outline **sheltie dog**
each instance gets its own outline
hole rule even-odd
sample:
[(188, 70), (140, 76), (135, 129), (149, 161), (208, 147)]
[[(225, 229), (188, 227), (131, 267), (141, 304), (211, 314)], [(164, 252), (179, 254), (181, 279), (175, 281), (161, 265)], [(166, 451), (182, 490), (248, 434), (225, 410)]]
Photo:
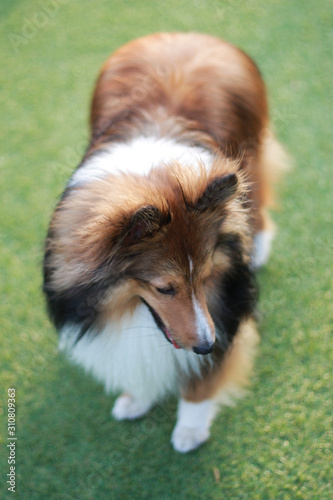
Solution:
[(142, 38), (123, 46), (107, 60), (99, 76), (92, 101), (90, 143), (82, 162), (74, 172), (53, 215), (47, 238), (44, 266), (44, 288), (51, 317), (60, 334), (60, 347), (66, 350), (73, 361), (81, 365), (105, 385), (106, 391), (120, 393), (111, 413), (116, 420), (134, 419), (142, 416), (170, 393), (179, 397), (177, 422), (171, 437), (172, 446), (180, 452), (192, 451), (208, 439), (213, 418), (221, 404), (230, 404), (248, 382), (257, 336), (254, 318), (257, 294), (254, 270), (267, 262), (274, 228), (266, 211), (271, 199), (271, 181), (281, 165), (282, 150), (270, 131), (265, 86), (255, 63), (242, 51), (216, 38), (201, 34), (162, 33)]

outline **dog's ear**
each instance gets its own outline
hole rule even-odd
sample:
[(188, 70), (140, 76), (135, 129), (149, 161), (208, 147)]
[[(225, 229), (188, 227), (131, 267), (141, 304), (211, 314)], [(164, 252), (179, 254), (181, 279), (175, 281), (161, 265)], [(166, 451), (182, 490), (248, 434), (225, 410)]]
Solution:
[(160, 211), (160, 209), (152, 205), (148, 205), (140, 208), (132, 215), (125, 229), (122, 240), (122, 243), (129, 244), (137, 242), (147, 237), (153, 236), (160, 231), (170, 222), (171, 218), (170, 213), (164, 213)]
[(235, 194), (237, 190), (238, 184), (238, 179), (236, 174), (232, 173), (216, 178), (209, 182), (206, 188), (203, 193), (194, 204), (191, 208), (198, 212), (213, 211), (217, 208), (220, 207), (230, 200)]

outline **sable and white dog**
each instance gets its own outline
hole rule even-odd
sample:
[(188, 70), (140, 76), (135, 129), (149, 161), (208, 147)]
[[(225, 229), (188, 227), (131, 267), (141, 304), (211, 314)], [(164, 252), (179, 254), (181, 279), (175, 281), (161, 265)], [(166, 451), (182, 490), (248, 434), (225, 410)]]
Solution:
[(199, 34), (162, 33), (139, 39), (122, 47), (107, 60), (97, 82), (91, 109), (91, 141), (85, 157), (72, 176), (53, 215), (47, 238), (44, 268), (44, 288), (51, 317), (60, 333), (60, 344), (74, 361), (82, 365), (111, 391), (121, 392), (111, 412), (115, 419), (133, 419), (143, 415), (169, 393), (179, 395), (178, 419), (171, 437), (175, 450), (186, 452), (197, 447), (209, 437), (211, 423), (220, 403), (229, 404), (248, 381), (257, 337), (253, 316), (257, 296), (253, 270), (267, 262), (272, 235), (272, 225), (266, 211), (271, 198), (270, 181), (281, 164), (281, 149), (270, 132), (264, 83), (254, 62), (240, 50), (216, 38)]

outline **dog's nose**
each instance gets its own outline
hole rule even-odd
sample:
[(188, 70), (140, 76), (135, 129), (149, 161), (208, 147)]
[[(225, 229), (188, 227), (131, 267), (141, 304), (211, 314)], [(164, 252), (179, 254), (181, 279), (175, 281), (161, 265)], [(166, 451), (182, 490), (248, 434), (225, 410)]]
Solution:
[(198, 346), (193, 347), (193, 351), (197, 354), (200, 354), (204, 355), (208, 354), (212, 352), (214, 348), (215, 342), (212, 343), (208, 345), (206, 344), (201, 344)]

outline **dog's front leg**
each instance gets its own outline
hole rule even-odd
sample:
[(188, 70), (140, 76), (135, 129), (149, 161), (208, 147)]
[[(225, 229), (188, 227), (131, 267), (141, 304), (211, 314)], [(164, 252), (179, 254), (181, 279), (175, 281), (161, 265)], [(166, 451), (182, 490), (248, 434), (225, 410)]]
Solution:
[(182, 453), (185, 453), (195, 449), (208, 439), (210, 435), (210, 427), (218, 408), (217, 403), (214, 399), (209, 399), (196, 403), (187, 401), (184, 399), (179, 399), (177, 422), (172, 434), (171, 442), (176, 450)]
[(111, 415), (117, 420), (130, 420), (142, 417), (144, 415), (150, 410), (154, 403), (146, 401), (143, 401), (136, 399), (131, 395), (127, 393), (124, 393), (117, 398), (112, 409)]

